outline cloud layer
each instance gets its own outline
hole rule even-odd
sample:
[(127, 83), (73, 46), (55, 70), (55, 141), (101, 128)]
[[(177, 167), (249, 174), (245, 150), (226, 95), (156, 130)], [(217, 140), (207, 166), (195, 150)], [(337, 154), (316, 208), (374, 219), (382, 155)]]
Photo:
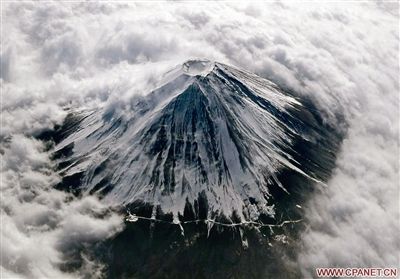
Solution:
[[(399, 230), (399, 132), (398, 3), (331, 3), (316, 5), (308, 2), (301, 4), (274, 3), (256, 4), (216, 3), (179, 3), (133, 4), (24, 2), (3, 4), (2, 17), (3, 30), (1, 59), (2, 125), (0, 133), (2, 193), (1, 211), (2, 219), (1, 272), (12, 277), (16, 274), (27, 277), (58, 277), (66, 275), (58, 268), (67, 255), (63, 248), (83, 241), (89, 243), (105, 238), (122, 229), (121, 218), (110, 212), (94, 198), (72, 199), (65, 194), (52, 190), (51, 185), (58, 180), (42, 144), (30, 137), (62, 120), (65, 115), (64, 107), (94, 107), (108, 105), (123, 109), (130, 96), (144, 93), (153, 86), (163, 71), (189, 58), (203, 57), (235, 65), (257, 73), (312, 98), (323, 112), (326, 121), (334, 125), (344, 125), (339, 115), (344, 115), (348, 131), (334, 174), (326, 189), (317, 194), (310, 202), (305, 210), (308, 228), (302, 237), (298, 258), (304, 277), (310, 277), (316, 266), (396, 266), (399, 262), (400, 238), (396, 235)], [(87, 258), (81, 270), (101, 268)], [(100, 213), (106, 218), (96, 218)]]

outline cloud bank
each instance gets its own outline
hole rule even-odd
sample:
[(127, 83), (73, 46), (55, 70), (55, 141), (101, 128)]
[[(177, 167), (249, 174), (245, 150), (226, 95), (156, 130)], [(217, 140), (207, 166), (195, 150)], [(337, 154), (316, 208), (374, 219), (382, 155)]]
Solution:
[[(25, 2), (3, 4), (2, 15), (1, 87), (2, 91), (1, 114), (1, 212), (2, 220), (1, 270), (3, 277), (54, 277), (67, 276), (62, 267), (70, 256), (64, 249), (83, 242), (89, 245), (112, 235), (122, 229), (122, 219), (94, 198), (74, 199), (50, 188), (58, 178), (42, 144), (31, 137), (61, 121), (65, 115), (64, 107), (87, 107), (110, 106), (124, 109), (131, 95), (146, 93), (165, 70), (193, 57), (208, 58), (247, 69), (312, 98), (323, 112), (325, 122), (349, 127), (337, 163), (337, 168), (327, 187), (315, 195), (305, 209), (307, 228), (301, 239), (298, 261), (304, 277), (311, 277), (316, 266), (398, 266), (400, 245), (399, 232), (399, 82), (398, 53), (399, 35), (398, 18), (399, 6), (397, 2), (357, 3), (338, 2), (316, 5), (311, 3), (291, 4), (284, 2), (258, 4), (220, 3), (138, 3), (134, 4)], [(84, 264), (78, 273), (68, 273), (72, 277), (84, 276), (85, 270), (102, 270), (84, 255), (80, 255)], [(78, 246), (75, 254), (81, 253)]]

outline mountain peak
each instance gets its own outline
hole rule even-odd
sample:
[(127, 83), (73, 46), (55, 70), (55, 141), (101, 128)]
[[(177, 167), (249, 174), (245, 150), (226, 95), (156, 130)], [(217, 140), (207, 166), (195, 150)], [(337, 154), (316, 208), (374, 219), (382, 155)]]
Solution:
[(213, 69), (215, 65), (215, 63), (209, 60), (205, 59), (193, 59), (187, 61), (183, 63), (182, 68), (183, 72), (184, 72), (189, 75), (196, 76), (205, 76), (210, 73)]
[[(287, 183), (288, 177), (300, 176), (313, 182), (318, 169), (306, 169), (308, 165), (319, 166), (322, 162), (301, 165), (303, 160), (313, 161), (313, 152), (304, 153), (304, 145), (316, 150), (321, 149), (320, 145), (312, 145), (324, 139), (325, 134), (319, 130), (316, 118), (305, 105), (279, 88), (276, 84), (250, 73), (222, 64), (200, 59), (186, 61), (182, 66), (171, 71), (164, 84), (146, 95), (132, 100), (132, 114), (106, 117), (103, 108), (84, 114), (74, 129), (68, 126), (68, 136), (56, 146), (56, 152), (70, 155), (60, 160), (61, 172), (64, 177), (63, 187), (71, 188), (71, 177), (78, 179), (82, 192), (102, 195), (108, 201), (115, 204), (129, 205), (139, 202), (181, 217), (188, 208), (197, 215), (200, 199), (209, 216), (236, 216), (242, 220), (255, 220), (261, 215), (274, 218), (276, 205), (274, 201), (277, 196), (290, 194), (294, 197), (296, 183)], [(326, 150), (316, 153), (321, 157)]]

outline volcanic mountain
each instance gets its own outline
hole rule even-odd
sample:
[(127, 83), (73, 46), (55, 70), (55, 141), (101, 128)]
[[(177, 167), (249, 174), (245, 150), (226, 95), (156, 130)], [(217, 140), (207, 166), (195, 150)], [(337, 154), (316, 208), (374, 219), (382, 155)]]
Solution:
[(123, 110), (111, 107), (71, 113), (57, 133), (54, 157), (57, 161), (63, 179), (61, 187), (83, 194), (98, 194), (108, 203), (122, 205), (142, 204), (153, 208), (153, 216), (157, 211), (172, 214), (177, 221), (187, 211), (198, 217), (200, 208), (206, 210), (207, 219), (222, 216), (229, 219), (234, 216), (240, 220), (258, 220), (261, 216), (276, 217), (277, 209), (287, 210), (288, 200), (299, 208), (305, 187), (308, 191), (314, 187), (323, 186), (334, 164), (334, 152), (341, 137), (322, 122), (319, 113), (310, 101), (284, 90), (274, 83), (249, 72), (220, 63), (203, 60), (190, 60), (165, 74), (157, 88), (143, 95), (133, 97)]

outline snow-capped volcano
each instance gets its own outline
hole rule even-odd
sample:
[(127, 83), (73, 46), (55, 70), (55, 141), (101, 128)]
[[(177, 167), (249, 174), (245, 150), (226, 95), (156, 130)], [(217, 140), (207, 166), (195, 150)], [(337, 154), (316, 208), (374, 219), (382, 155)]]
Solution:
[[(327, 134), (322, 132), (316, 114), (299, 99), (283, 91), (275, 84), (256, 75), (220, 63), (203, 60), (191, 60), (165, 74), (159, 86), (148, 94), (130, 99), (129, 112), (122, 113), (109, 107), (79, 113), (62, 128), (63, 139), (56, 145), (56, 153), (64, 180), (64, 187), (77, 187), (84, 193), (100, 193), (108, 203), (128, 205), (139, 201), (157, 207), (165, 213), (171, 213), (177, 218), (189, 205), (195, 213), (199, 197), (206, 201), (209, 215), (237, 216), (243, 220), (257, 220), (260, 214), (274, 217), (277, 201), (271, 189), (279, 189), (288, 196), (297, 185), (284, 184), (279, 177), (286, 171), (300, 175), (313, 183), (318, 183), (327, 171), (314, 159), (313, 150), (302, 150), (306, 147), (323, 149)], [(308, 161), (306, 167), (300, 161)], [(297, 151), (300, 142), (303, 146)]]

